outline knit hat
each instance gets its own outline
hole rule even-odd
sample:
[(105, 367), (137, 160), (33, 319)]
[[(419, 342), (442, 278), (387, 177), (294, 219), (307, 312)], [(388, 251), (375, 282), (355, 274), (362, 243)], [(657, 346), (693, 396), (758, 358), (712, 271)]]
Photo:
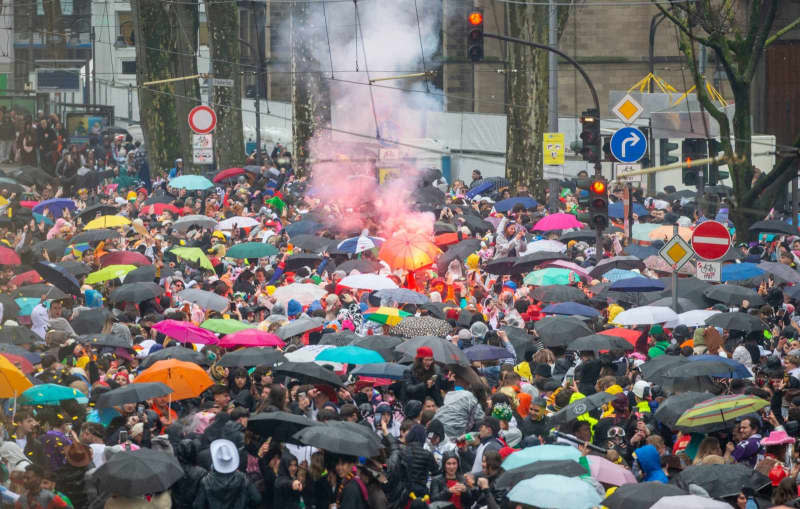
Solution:
[(656, 325), (652, 325), (649, 331), (649, 336), (663, 335), (664, 333), (663, 327), (659, 324), (654, 324)]
[(499, 420), (509, 422), (513, 416), (512, 408), (506, 403), (498, 403), (493, 407), (491, 416)]
[(287, 302), (287, 316), (294, 316), (298, 315), (302, 313), (302, 305), (297, 301), (292, 299)]
[(427, 346), (423, 346), (418, 348), (416, 354), (416, 358), (424, 358), (433, 357), (433, 352), (431, 348)]
[(437, 419), (433, 419), (428, 423), (427, 428), (427, 433), (429, 438), (433, 435), (438, 436), (442, 441), (445, 437), (445, 432), (443, 423)]

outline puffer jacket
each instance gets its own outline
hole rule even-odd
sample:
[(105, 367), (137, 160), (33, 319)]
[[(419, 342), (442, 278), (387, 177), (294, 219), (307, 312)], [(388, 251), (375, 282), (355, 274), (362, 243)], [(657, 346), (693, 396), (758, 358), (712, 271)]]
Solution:
[(180, 509), (189, 509), (193, 506), (196, 494), (199, 488), (200, 483), (207, 474), (207, 470), (196, 464), (197, 452), (197, 442), (191, 439), (183, 439), (174, 446), (175, 455), (183, 468), (184, 472), (184, 476), (174, 484), (171, 490), (172, 494), (172, 502), (173, 508)]
[(476, 398), (471, 392), (464, 390), (450, 391), (445, 395), (444, 403), (437, 411), (434, 418), (440, 421), (444, 426), (447, 437), (452, 438), (457, 437), (472, 429), (476, 424), (485, 418), (485, 413)]
[(261, 497), (254, 485), (249, 482), (244, 474), (238, 471), (228, 474), (223, 474), (211, 471), (204, 477), (199, 486), (194, 505), (194, 509), (243, 509), (255, 507), (261, 502)]
[(401, 459), (400, 463), (408, 492), (414, 492), (417, 496), (422, 496), (427, 493), (427, 483), (429, 475), (436, 475), (438, 472), (438, 467), (432, 453), (424, 449), (421, 443), (413, 443), (404, 447), (399, 455)]

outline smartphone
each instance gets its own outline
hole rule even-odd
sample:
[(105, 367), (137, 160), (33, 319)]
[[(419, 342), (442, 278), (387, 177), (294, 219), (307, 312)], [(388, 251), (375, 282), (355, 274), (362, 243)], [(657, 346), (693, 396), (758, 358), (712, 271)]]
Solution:
[(137, 407), (137, 413), (138, 415), (142, 415), (144, 412), (144, 405), (140, 404), (138, 404)]
[(128, 442), (128, 432), (125, 430), (119, 432), (119, 443), (122, 444)]

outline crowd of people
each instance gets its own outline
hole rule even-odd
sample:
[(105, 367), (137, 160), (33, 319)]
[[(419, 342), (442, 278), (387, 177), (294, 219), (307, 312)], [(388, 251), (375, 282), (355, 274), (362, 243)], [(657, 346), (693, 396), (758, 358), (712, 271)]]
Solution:
[[(58, 160), (50, 156), (60, 127), (44, 118), (35, 136), (22, 128), (22, 162), (45, 168), (46, 176), (31, 185), (0, 179), (0, 380), (0, 396), (6, 398), (0, 453), (2, 506), (26, 508), (273, 508), (358, 509), (439, 507), (474, 508), (768, 507), (797, 505), (800, 464), (794, 444), (800, 431), (800, 375), (798, 231), (773, 225), (751, 242), (739, 241), (724, 258), (723, 285), (698, 279), (688, 265), (679, 271), (678, 309), (672, 309), (670, 266), (653, 255), (677, 223), (683, 232), (712, 217), (726, 223), (723, 195), (718, 211), (701, 210), (691, 192), (635, 194), (634, 232), (654, 233), (643, 241), (612, 224), (595, 246), (595, 232), (586, 228), (584, 193), (570, 181), (544, 206), (521, 189), (474, 172), (470, 184), (426, 174), (410, 194), (414, 209), (431, 212), (430, 231), (384, 231), (368, 205), (356, 210), (321, 201), (309, 180), (294, 174), (286, 148), (278, 147), (262, 166), (221, 170), (212, 181), (184, 170), (182, 161), (151, 179), (143, 146), (125, 146), (125, 139), (103, 139), (105, 165), (92, 165), (93, 152), (66, 151)], [(359, 230), (343, 230), (343, 213), (363, 217)]]

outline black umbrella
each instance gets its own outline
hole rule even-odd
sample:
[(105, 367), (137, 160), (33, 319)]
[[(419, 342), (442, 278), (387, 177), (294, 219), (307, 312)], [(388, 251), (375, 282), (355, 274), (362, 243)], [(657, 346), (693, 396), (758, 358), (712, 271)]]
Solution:
[(364, 258), (358, 259), (348, 260), (335, 267), (335, 270), (340, 270), (347, 274), (354, 270), (358, 271), (360, 273), (370, 273), (377, 272), (380, 268), (380, 264), (372, 260)]
[(705, 324), (730, 330), (735, 330), (745, 332), (760, 331), (764, 327), (759, 317), (740, 312), (729, 312), (727, 313), (718, 313), (707, 318)]
[(351, 344), (358, 336), (348, 331), (332, 333), (323, 333), (318, 344), (320, 345), (345, 346)]
[(548, 425), (554, 426), (568, 423), (574, 421), (580, 416), (586, 413), (599, 408), (613, 400), (616, 396), (604, 391), (602, 391), (577, 400), (571, 403), (548, 418)]
[(745, 488), (749, 488), (756, 492), (770, 484), (770, 478), (748, 466), (741, 464), (701, 464), (699, 465), (692, 465), (680, 472), (672, 479), (672, 483), (681, 488), (688, 490), (691, 484), (701, 487), (713, 498), (718, 499), (735, 496)]
[(324, 319), (317, 317), (302, 317), (289, 322), (282, 326), (275, 332), (281, 339), (286, 340), (292, 337), (300, 335), (312, 330), (323, 327)]
[(464, 353), (471, 362), (495, 361), (494, 360), (513, 358), (515, 354), (510, 353), (506, 348), (484, 344), (478, 344), (464, 349)]
[(477, 252), (480, 248), (480, 239), (465, 239), (456, 244), (449, 246), (447, 250), (436, 260), (437, 268), (437, 272), (440, 276), (444, 276), (446, 274), (449, 264), (454, 260), (465, 261), (470, 254)]
[(293, 271), (305, 266), (312, 267), (316, 267), (322, 261), (323, 257), (320, 255), (305, 253), (293, 254), (285, 260), (285, 271)]
[(274, 412), (258, 413), (250, 416), (247, 424), (247, 428), (262, 437), (271, 437), (274, 443), (283, 442), (300, 443), (292, 437), (300, 431), (311, 426), (317, 426), (323, 424), (303, 416), (281, 411)]
[(2, 315), (4, 319), (12, 319), (17, 318), (20, 311), (19, 305), (14, 301), (12, 296), (7, 294), (0, 294), (0, 305), (2, 305)]
[(432, 350), (434, 361), (445, 364), (460, 364), (465, 366), (469, 366), (469, 361), (462, 350), (451, 342), (440, 337), (434, 336), (421, 336), (411, 338), (396, 346), (394, 350), (414, 358), (419, 347), (428, 347)]
[(565, 233), (561, 235), (559, 240), (564, 243), (566, 243), (572, 240), (579, 241), (583, 241), (588, 243), (592, 243), (596, 241), (596, 234), (594, 230), (584, 229), (581, 230), (577, 230), (570, 232)]
[(371, 457), (377, 455), (381, 449), (379, 444), (360, 433), (354, 430), (331, 424), (307, 427), (293, 435), (301, 443), (322, 449), (330, 453), (361, 457)]
[(312, 362), (295, 362), (287, 361), (275, 366), (272, 371), (276, 374), (283, 375), (300, 380), (303, 383), (319, 383), (332, 385), (338, 387), (342, 387), (343, 385), (341, 378), (331, 370)]
[(43, 296), (48, 299), (59, 300), (67, 298), (69, 295), (61, 290), (52, 285), (44, 283), (37, 283), (39, 284), (26, 285), (17, 289), (15, 293), (15, 297), (22, 297), (39, 298)]
[(573, 302), (586, 303), (587, 299), (583, 291), (575, 287), (566, 285), (546, 285), (535, 288), (532, 295), (535, 299), (548, 303), (565, 302)]
[(510, 326), (504, 326), (500, 329), (505, 332), (515, 351), (517, 358), (521, 360), (525, 358), (526, 352), (530, 349), (536, 350), (537, 348), (534, 337), (528, 333), (526, 329)]
[(210, 364), (207, 356), (201, 353), (182, 346), (175, 346), (162, 349), (152, 353), (145, 357), (140, 364), (141, 368), (145, 369), (151, 366), (156, 362), (162, 360), (174, 359), (187, 362), (191, 362), (202, 366), (206, 366)]
[(163, 195), (153, 195), (148, 198), (143, 204), (145, 206), (156, 204), (167, 204), (172, 203), (176, 198), (170, 195), (166, 195), (162, 194)]
[(397, 357), (395, 347), (404, 341), (400, 338), (395, 336), (377, 335), (371, 336), (357, 337), (350, 343), (352, 346), (356, 346), (378, 352), (386, 361), (394, 361)]
[(92, 309), (82, 311), (72, 320), (71, 325), (74, 331), (80, 335), (97, 334), (101, 332), (107, 319), (111, 316), (107, 310), (102, 308)]
[(593, 334), (587, 336), (572, 340), (567, 345), (568, 350), (577, 351), (590, 351), (597, 352), (605, 350), (633, 350), (633, 345), (623, 338), (616, 336), (601, 334)]
[(74, 275), (69, 272), (63, 267), (51, 262), (35, 262), (33, 265), (34, 270), (46, 281), (67, 293), (74, 295), (81, 295), (80, 284)]
[(55, 238), (35, 243), (29, 248), (35, 259), (45, 259), (41, 252), (46, 251), (50, 261), (60, 261), (63, 256), (64, 256), (67, 245), (68, 245), (66, 240), (57, 237)]
[(290, 237), (292, 237), (303, 234), (313, 234), (322, 229), (323, 225), (315, 221), (309, 220), (303, 220), (289, 224), (284, 230)]
[(435, 222), (433, 227), (435, 235), (446, 233), (451, 233), (456, 231), (456, 227), (453, 224), (440, 221)]
[(461, 216), (456, 216), (456, 221), (468, 227), (471, 232), (483, 234), (494, 229), (494, 226), (489, 222), (476, 215), (470, 213), (466, 213)]
[(608, 509), (650, 508), (653, 505), (660, 499), (664, 497), (688, 495), (689, 493), (673, 485), (657, 482), (643, 482), (645, 483), (629, 484), (618, 487), (612, 495), (605, 499), (602, 504)]
[(148, 448), (142, 448), (135, 451), (122, 451), (115, 454), (93, 474), (103, 492), (128, 497), (137, 497), (150, 493), (159, 493), (167, 490), (176, 482), (184, 476), (184, 472), (178, 460), (171, 454)]
[(594, 278), (601, 278), (603, 274), (615, 268), (626, 270), (638, 269), (643, 270), (645, 266), (642, 260), (634, 256), (616, 256), (609, 258), (600, 260), (594, 268), (590, 272), (590, 276)]
[[(687, 298), (679, 297), (677, 309), (672, 309), (678, 313), (682, 313), (686, 311), (700, 309), (701, 307), (694, 302)], [(672, 297), (662, 297), (653, 301), (647, 302), (647, 305), (658, 306), (663, 306), (672, 308)]]
[(485, 270), (490, 274), (501, 275), (508, 275), (514, 273), (514, 266), (519, 259), (516, 257), (503, 257), (494, 259), (487, 263)]
[(560, 460), (548, 461), (539, 461), (517, 468), (503, 472), (495, 481), (495, 488), (509, 490), (521, 481), (542, 474), (555, 474), (570, 477), (575, 477), (587, 475), (587, 471), (580, 463), (570, 460)]
[[(671, 430), (677, 421), (685, 411), (697, 404), (713, 397), (713, 394), (706, 392), (697, 392), (692, 391), (671, 396), (664, 400), (659, 406), (654, 414), (654, 418)], [(664, 355), (657, 358), (665, 357)]]
[(72, 260), (68, 260), (57, 263), (57, 265), (61, 267), (69, 273), (78, 278), (86, 276), (93, 271), (92, 270), (91, 267), (84, 263)]
[(138, 282), (154, 282), (156, 275), (156, 265), (144, 265), (127, 273), (124, 277), (124, 282), (127, 284)]
[(277, 363), (285, 362), (285, 358), (281, 352), (273, 348), (263, 347), (254, 347), (250, 348), (245, 348), (233, 351), (226, 354), (219, 360), (218, 365), (224, 367), (246, 367), (265, 366), (270, 367)]
[(431, 316), (438, 319), (445, 320), (446, 318), (446, 308), (449, 307), (447, 304), (439, 302), (432, 302), (421, 305), (419, 309), (427, 311)]
[(41, 338), (39, 337), (28, 328), (23, 326), (5, 325), (7, 326), (0, 326), (0, 342), (16, 345), (31, 344), (41, 341)]
[(163, 289), (154, 282), (137, 282), (135, 283), (125, 284), (111, 292), (110, 299), (111, 303), (126, 302), (139, 303), (159, 296), (163, 293)]
[[(765, 302), (762, 297), (752, 289), (737, 285), (727, 284), (716, 285), (706, 289), (703, 293), (706, 298), (716, 302), (720, 302), (729, 306), (736, 307), (741, 306), (743, 300), (747, 300), (751, 306), (757, 306), (761, 305)], [(680, 282), (679, 287), (680, 292)]]
[(564, 346), (570, 342), (573, 338), (579, 338), (593, 333), (580, 319), (567, 316), (553, 316), (546, 317), (536, 322), (533, 326), (545, 345), (554, 346)]
[(301, 234), (292, 238), (292, 244), (304, 250), (304, 251), (320, 253), (326, 250), (333, 240), (330, 238), (307, 234)]
[(87, 207), (77, 214), (76, 219), (80, 219), (84, 225), (86, 224), (95, 218), (106, 215), (115, 215), (119, 212), (115, 206), (99, 204)]
[(37, 166), (26, 165), (15, 169), (14, 169), (8, 173), (11, 177), (23, 184), (31, 186), (40, 184), (53, 182), (54, 177)]
[(80, 336), (77, 340), (81, 343), (88, 344), (100, 347), (123, 348), (133, 348), (126, 338), (115, 334), (95, 334), (89, 334)]
[(519, 274), (532, 271), (537, 266), (548, 261), (559, 260), (566, 260), (568, 259), (563, 253), (546, 251), (540, 251), (532, 254), (523, 256), (517, 260), (512, 269), (514, 274)]
[(350, 372), (353, 375), (369, 377), (382, 378), (393, 380), (403, 380), (410, 369), (410, 366), (387, 362), (385, 363), (363, 364), (358, 366)]
[(111, 390), (100, 395), (96, 402), (96, 408), (108, 408), (125, 404), (142, 402), (154, 398), (168, 395), (174, 390), (160, 382), (143, 382), (128, 384)]
[(25, 190), (22, 185), (22, 184), (15, 180), (7, 177), (0, 177), (0, 189), (4, 189), (9, 191), (9, 193), (15, 193), (19, 196), (23, 194)]
[(189, 288), (178, 293), (177, 297), (182, 300), (194, 303), (203, 308), (220, 312), (224, 312), (229, 307), (229, 301), (224, 297), (213, 292), (193, 288)]
[(766, 220), (762, 221), (759, 221), (750, 226), (747, 230), (762, 233), (772, 233), (782, 235), (798, 235), (798, 231), (797, 226), (794, 226), (779, 220)]
[(663, 383), (662, 380), (665, 376), (666, 371), (671, 368), (690, 362), (685, 357), (674, 355), (661, 355), (640, 365), (639, 369), (644, 379), (651, 382), (658, 383)]
[(439, 206), (444, 203), (445, 195), (442, 191), (435, 187), (431, 186), (419, 187), (414, 191), (409, 198), (411, 202), (419, 204), (434, 206)]
[(74, 244), (97, 242), (121, 237), (119, 231), (111, 229), (97, 229), (93, 230), (89, 230), (81, 232), (70, 239), (70, 242)]

